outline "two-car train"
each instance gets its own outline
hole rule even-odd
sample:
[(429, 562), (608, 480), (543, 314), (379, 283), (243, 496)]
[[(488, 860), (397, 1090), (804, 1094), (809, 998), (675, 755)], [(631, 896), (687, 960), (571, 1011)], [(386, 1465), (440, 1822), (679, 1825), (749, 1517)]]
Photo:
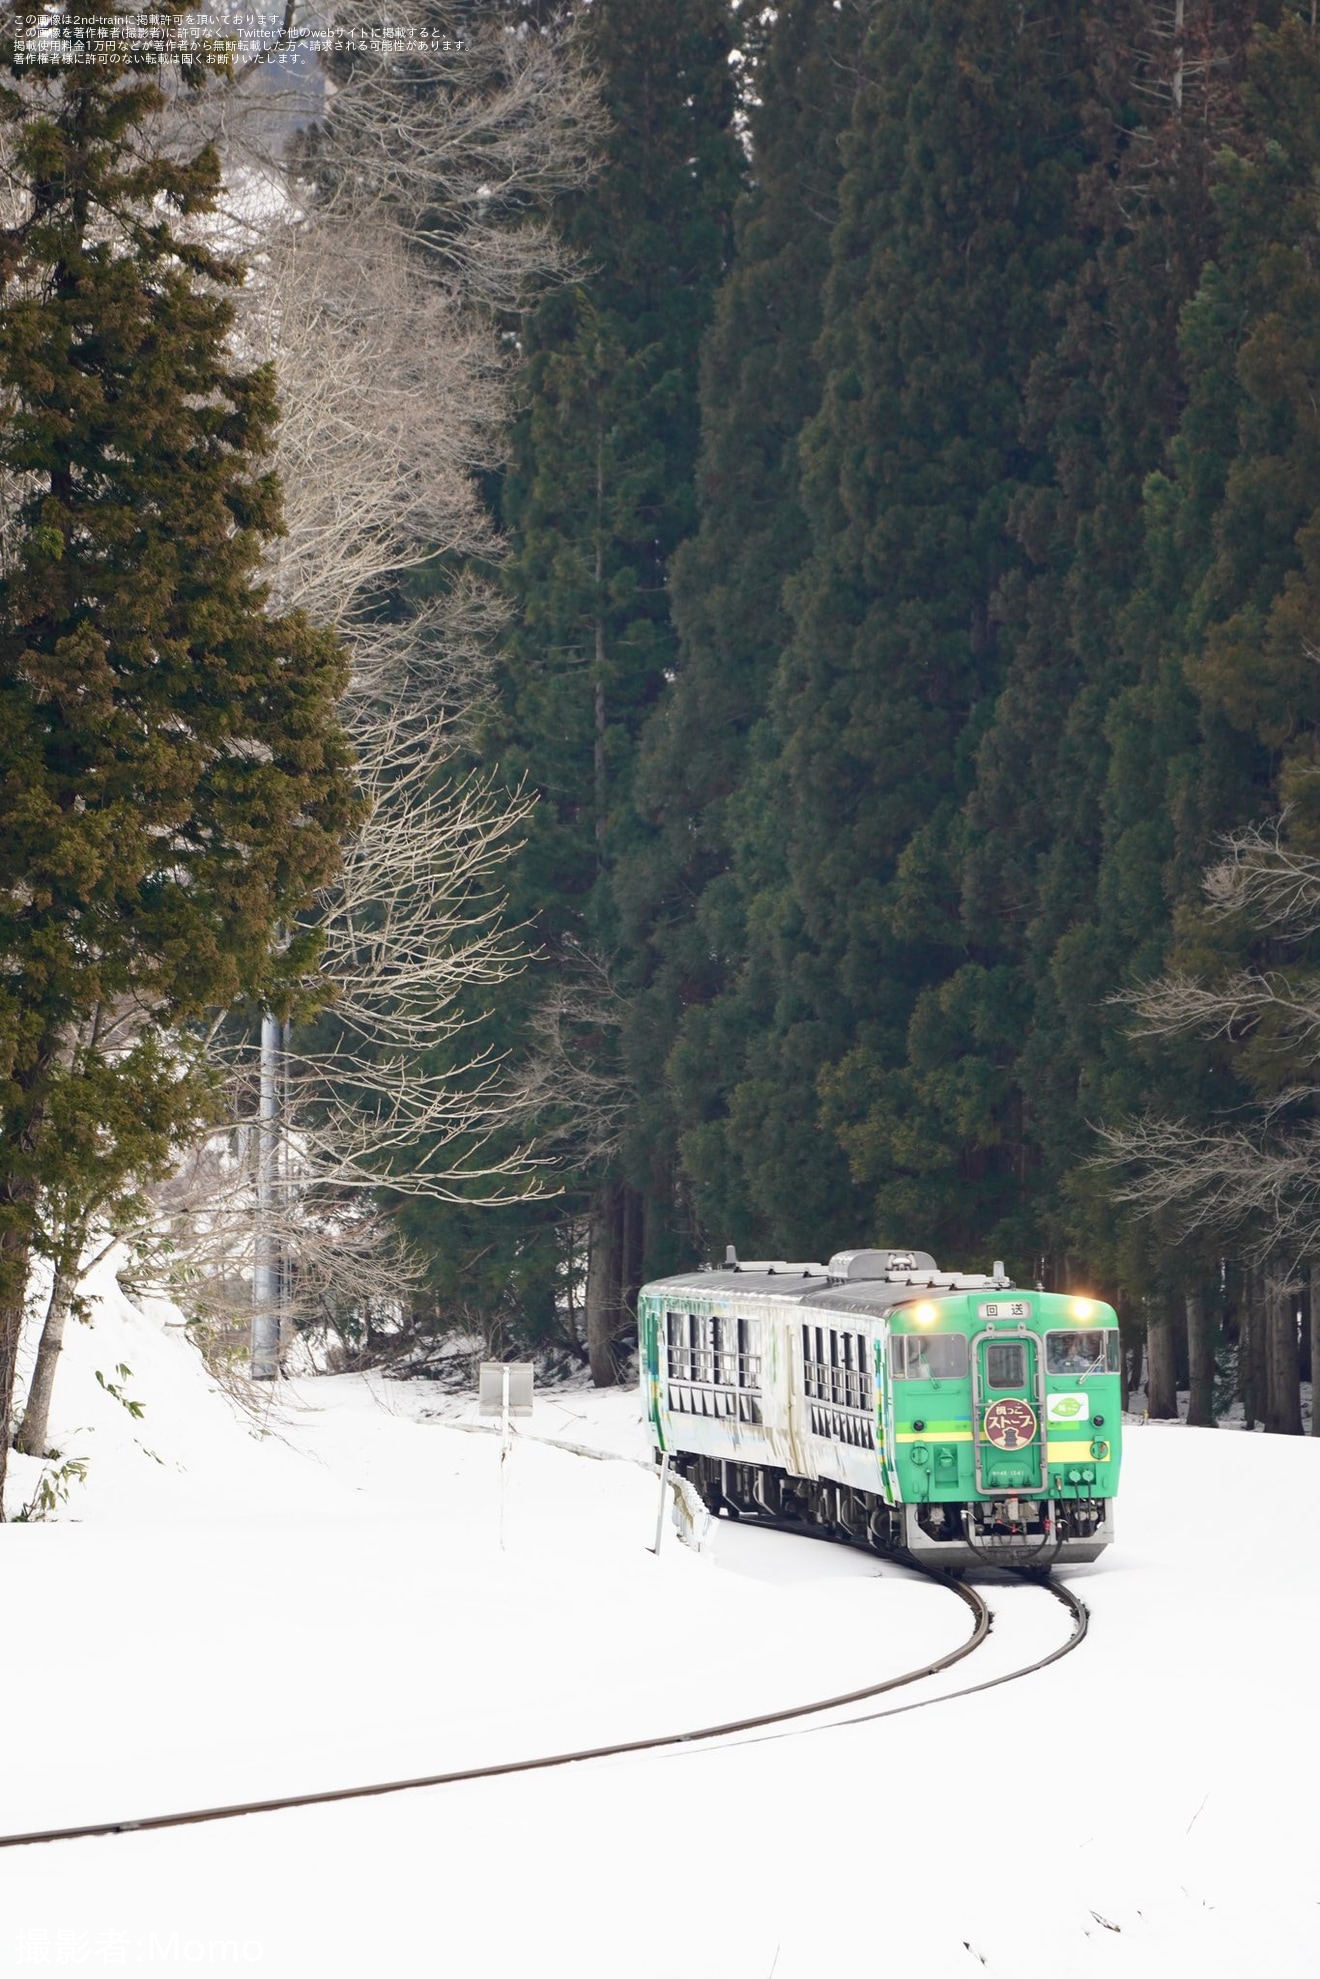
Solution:
[(942, 1272), (926, 1252), (869, 1249), (838, 1253), (826, 1264), (736, 1260), (647, 1284), (639, 1301), (641, 1388), (654, 1443), (714, 1511), (800, 1523), (951, 1571), (980, 1562), (1043, 1574), (1054, 1564), (1094, 1560), (1110, 1541), (1121, 1446), (1118, 1322), (1112, 1308), (1093, 1299), (1015, 1287), (998, 1262), (989, 1275)]

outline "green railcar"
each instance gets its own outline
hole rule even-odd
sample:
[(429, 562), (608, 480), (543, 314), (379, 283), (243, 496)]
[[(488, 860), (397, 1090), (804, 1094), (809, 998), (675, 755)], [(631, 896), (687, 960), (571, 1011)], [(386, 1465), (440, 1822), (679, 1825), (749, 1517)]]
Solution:
[(1094, 1560), (1111, 1540), (1121, 1452), (1121, 1405), (1117, 1319), (1111, 1307), (1088, 1296), (1051, 1294), (1013, 1286), (999, 1263), (988, 1275), (942, 1272), (927, 1253), (876, 1249), (837, 1253), (827, 1264), (737, 1260), (646, 1285), (639, 1302), (640, 1386), (655, 1445), (693, 1483), (711, 1510), (805, 1524), (951, 1570), (979, 1561), (1043, 1573), (1056, 1563)]

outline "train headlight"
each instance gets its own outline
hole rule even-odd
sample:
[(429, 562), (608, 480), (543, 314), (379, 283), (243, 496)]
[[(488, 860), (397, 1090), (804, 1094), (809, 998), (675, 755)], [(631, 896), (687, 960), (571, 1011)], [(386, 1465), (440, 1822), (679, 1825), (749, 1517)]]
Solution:
[(924, 1326), (934, 1324), (938, 1317), (938, 1308), (932, 1301), (924, 1301), (917, 1304), (913, 1310), (913, 1317), (918, 1324)]
[(1071, 1313), (1074, 1318), (1080, 1320), (1088, 1320), (1094, 1315), (1094, 1302), (1084, 1298), (1079, 1298), (1072, 1301), (1071, 1308)]

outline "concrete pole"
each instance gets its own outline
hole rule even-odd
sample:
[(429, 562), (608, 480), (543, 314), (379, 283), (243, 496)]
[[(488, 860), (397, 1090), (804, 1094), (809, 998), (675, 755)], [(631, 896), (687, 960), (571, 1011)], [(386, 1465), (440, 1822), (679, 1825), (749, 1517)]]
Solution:
[(278, 1020), (266, 1013), (261, 1025), (259, 1114), (257, 1140), (255, 1252), (251, 1330), (251, 1376), (255, 1380), (276, 1378), (279, 1371), (280, 1343), (280, 1280), (278, 1239), (273, 1228), (279, 1160), (279, 1072), (281, 1027)]

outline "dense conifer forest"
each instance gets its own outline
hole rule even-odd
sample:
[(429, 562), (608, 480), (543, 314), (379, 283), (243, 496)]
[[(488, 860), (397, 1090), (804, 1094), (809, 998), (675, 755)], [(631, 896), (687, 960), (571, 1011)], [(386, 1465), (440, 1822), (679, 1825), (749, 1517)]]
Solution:
[[(852, 1243), (920, 1246), (944, 1263), (1112, 1298), (1124, 1323), (1126, 1384), (1153, 1413), (1299, 1429), (1320, 1320), (1320, 28), (1314, 0), (515, 0), (408, 0), (409, 49), (374, 47), (367, 0), (344, 0), (346, 42), (296, 116), (229, 58), (0, 53), (0, 949), (0, 1409), (6, 1408), (35, 1261), (51, 1264), (60, 1325), (95, 1245), (166, 1230), (176, 1273), (347, 1341), (426, 1354), (456, 1328), (578, 1359), (605, 1385), (624, 1372), (640, 1283), (725, 1251), (813, 1260)], [(203, 1215), (178, 1179), (184, 1153), (211, 1177)], [(266, 213), (235, 246), (244, 188), (261, 181)]]
[(512, 614), (484, 751), (540, 797), (514, 883), (539, 954), (496, 1013), (507, 1044), (530, 1063), (526, 1119), (558, 1161), (556, 1197), (479, 1219), (427, 1208), (438, 1291), (533, 1335), (563, 1329), (565, 1290), (600, 1379), (643, 1278), (738, 1245), (744, 1254), (815, 1258), (852, 1241), (918, 1244), (969, 1268), (1002, 1256), (1022, 1282), (1091, 1287), (1117, 1300), (1152, 1413), (1170, 1413), (1189, 1379), (1201, 1420), (1238, 1392), (1251, 1419), (1293, 1426), (1310, 1254), (1320, 1248), (1304, 1145), (1313, 1111), (1313, 935), (1252, 910), (1286, 864), (1306, 884), (1320, 828), (1320, 420), (1320, 43), (1311, 4), (1009, 5), (1002, 0), (787, 0), (770, 13), (709, 0), (594, 1), (577, 22), (613, 123), (597, 176), (554, 214), (583, 257), (577, 278), (517, 325), (531, 358), (506, 466), (490, 494), (511, 548), (504, 578)]

